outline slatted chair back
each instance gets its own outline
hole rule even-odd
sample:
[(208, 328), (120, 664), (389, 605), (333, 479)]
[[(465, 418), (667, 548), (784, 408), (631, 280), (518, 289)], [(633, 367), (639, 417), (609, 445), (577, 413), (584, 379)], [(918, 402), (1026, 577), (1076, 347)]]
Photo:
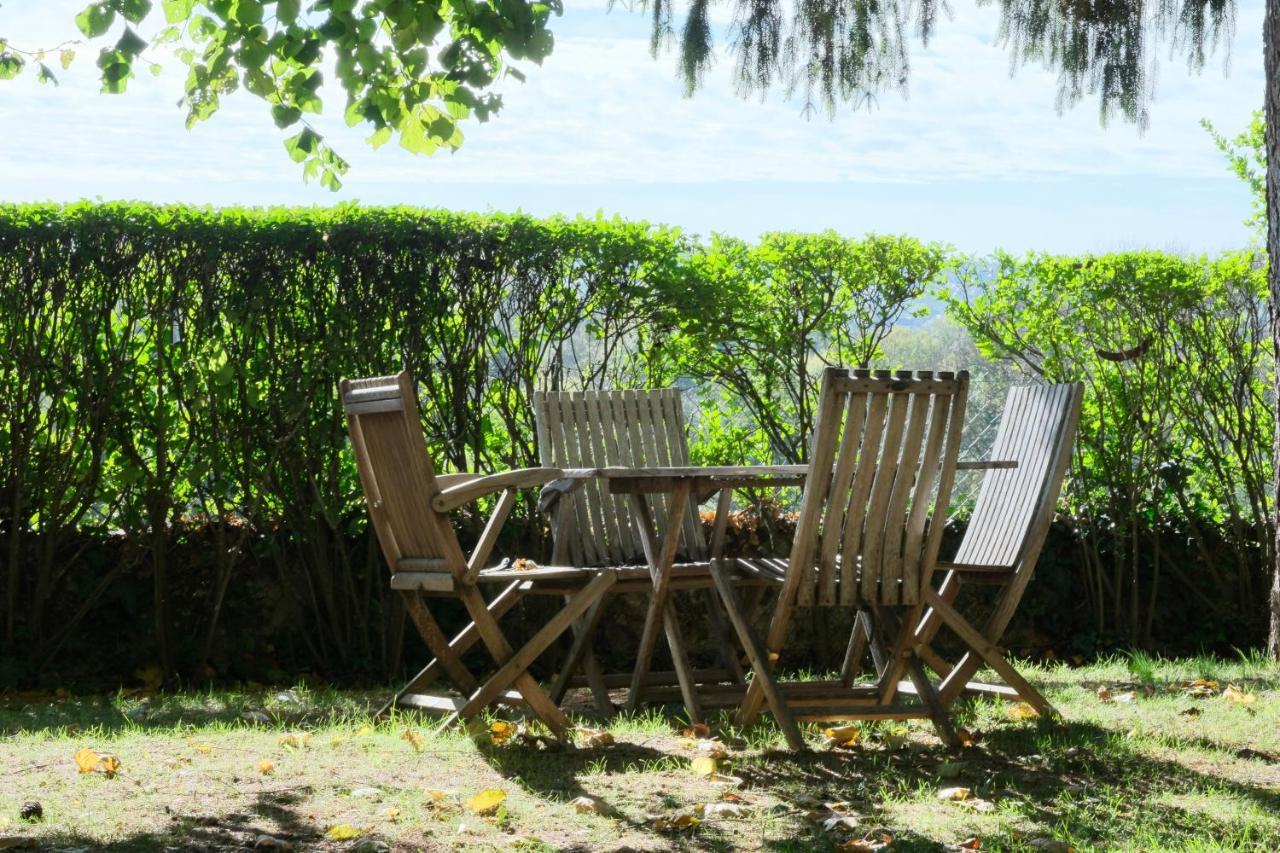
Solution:
[(421, 427), (414, 384), (407, 371), (395, 375), (342, 381), (340, 391), (356, 462), (371, 519), (385, 557), (393, 574), (401, 571), (440, 575), (438, 584), (424, 583), (423, 588), (450, 589), (465, 576), (467, 563), (449, 518), (432, 507), (431, 500), (440, 491)]
[(955, 473), (968, 386), (968, 374), (828, 369), (824, 375), (808, 476), (782, 596), (800, 606), (917, 605), (924, 584), (928, 583), (935, 563)]
[(1068, 468), (1083, 392), (1081, 383), (1025, 386), (1010, 388), (990, 456), (992, 460), (1016, 462), (1015, 468), (988, 469), (983, 478), (979, 494), (954, 562), (962, 566), (1014, 569), (1028, 562), (1034, 564), (1053, 518), (1064, 477)]
[[(536, 391), (533, 399), (541, 464), (562, 469), (620, 467), (688, 467), (689, 455), (679, 389), (669, 388), (653, 390), (621, 390), (558, 392)], [(601, 566), (643, 562), (643, 546), (627, 496), (610, 494), (606, 482), (588, 479), (563, 510), (573, 513), (561, 531), (568, 537), (567, 552), (564, 543), (557, 542), (557, 552), (576, 566)], [(682, 518), (685, 556), (692, 560), (706, 559), (706, 544), (696, 510), (691, 501)], [(668, 496), (653, 496), (656, 529), (667, 530)]]

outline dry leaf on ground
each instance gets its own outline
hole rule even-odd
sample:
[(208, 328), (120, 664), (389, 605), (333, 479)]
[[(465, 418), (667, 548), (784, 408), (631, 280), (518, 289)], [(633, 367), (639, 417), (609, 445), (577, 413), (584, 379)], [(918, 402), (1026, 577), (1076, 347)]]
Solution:
[(936, 795), (937, 799), (945, 801), (962, 801), (970, 799), (972, 795), (971, 789), (966, 787), (948, 787), (939, 790)]
[(500, 788), (492, 788), (483, 791), (467, 799), (465, 804), (468, 810), (479, 815), (485, 815), (494, 812), (505, 801), (507, 794), (505, 790)]
[(116, 756), (110, 753), (101, 753), (86, 747), (76, 751), (74, 758), (80, 774), (95, 772), (99, 773), (109, 778), (113, 778), (120, 770), (120, 761)]
[(254, 764), (254, 768), (260, 775), (272, 775), (275, 769), (274, 764), (271, 760), (265, 759), (261, 759)]
[(344, 823), (335, 825), (328, 829), (325, 836), (328, 840), (335, 841), (343, 841), (352, 840), (361, 836), (361, 830), (353, 825)]

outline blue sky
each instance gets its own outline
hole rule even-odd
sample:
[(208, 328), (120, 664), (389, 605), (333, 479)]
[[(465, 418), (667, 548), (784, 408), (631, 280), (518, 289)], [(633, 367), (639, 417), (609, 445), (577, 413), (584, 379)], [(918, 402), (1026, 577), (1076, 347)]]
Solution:
[[(1226, 72), (1222, 51), (1196, 76), (1162, 50), (1150, 128), (1144, 135), (1119, 121), (1103, 129), (1092, 101), (1060, 116), (1054, 109), (1055, 74), (1027, 67), (1011, 76), (1008, 54), (993, 44), (996, 12), (959, 0), (927, 49), (914, 50), (909, 97), (885, 96), (875, 109), (807, 119), (795, 101), (735, 97), (726, 56), (713, 68), (702, 91), (685, 100), (670, 55), (655, 61), (648, 54), (647, 17), (618, 8), (607, 13), (605, 0), (568, 0), (553, 55), (542, 67), (529, 67), (527, 83), (506, 85), (504, 110), (490, 123), (465, 126), (466, 142), (458, 152), (422, 159), (389, 145), (374, 153), (343, 121), (336, 99), (319, 126), (353, 167), (340, 194), (303, 183), (262, 103), (244, 93), (233, 96), (214, 119), (188, 132), (176, 104), (185, 72), (172, 59), (158, 78), (142, 72), (124, 96), (99, 95), (89, 51), (60, 77), (60, 87), (39, 86), (31, 74), (0, 86), (0, 200), (136, 199), (224, 204), (325, 204), (353, 200), (481, 210), (606, 214), (669, 223), (703, 235), (714, 230), (750, 237), (765, 231), (834, 229), (847, 234), (901, 232), (975, 251), (1040, 249), (1073, 253), (1147, 247), (1187, 252), (1216, 251), (1246, 244), (1249, 198), (1199, 125), (1201, 117), (1234, 134), (1262, 102), (1261, 0), (1242, 0)], [(19, 46), (48, 46), (78, 35), (71, 20), (86, 0), (0, 0), (0, 33)]]

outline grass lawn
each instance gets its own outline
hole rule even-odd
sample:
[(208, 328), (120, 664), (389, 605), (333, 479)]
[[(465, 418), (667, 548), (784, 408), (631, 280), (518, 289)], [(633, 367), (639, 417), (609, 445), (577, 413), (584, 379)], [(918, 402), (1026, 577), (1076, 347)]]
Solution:
[[(611, 720), (602, 734), (584, 730), (570, 747), (521, 729), (510, 736), (501, 724), (435, 734), (432, 719), (409, 714), (378, 722), (368, 715), (382, 694), (293, 689), (264, 691), (57, 697), (10, 694), (0, 696), (0, 848), (32, 846), (60, 850), (231, 848), (376, 850), (391, 849), (659, 850), (674, 849), (824, 850), (1165, 850), (1280, 850), (1280, 667), (1260, 661), (1141, 660), (1027, 670), (1065, 716), (1059, 723), (1029, 717), (1020, 706), (983, 700), (963, 706), (960, 722), (974, 734), (974, 744), (950, 755), (923, 724), (858, 726), (856, 743), (832, 747), (817, 726), (808, 733), (815, 752), (789, 755), (771, 726), (736, 732), (725, 715), (707, 732), (683, 732), (680, 721), (657, 712)], [(19, 813), (28, 800), (41, 803), (43, 820), (24, 820)], [(605, 725), (583, 716), (583, 727)]]

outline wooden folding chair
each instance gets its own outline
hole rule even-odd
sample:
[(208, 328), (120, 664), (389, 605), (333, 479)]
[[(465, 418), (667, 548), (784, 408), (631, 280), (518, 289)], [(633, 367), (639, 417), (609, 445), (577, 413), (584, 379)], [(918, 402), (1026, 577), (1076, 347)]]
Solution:
[[(792, 748), (804, 748), (796, 720), (927, 718), (950, 745), (957, 740), (944, 708), (914, 651), (914, 627), (918, 624), (931, 583), (954, 478), (968, 386), (968, 374), (828, 369), (823, 378), (809, 468), (790, 557), (784, 565), (778, 560), (738, 560), (739, 567), (754, 575), (773, 574), (782, 580), (777, 603), (763, 646), (754, 636), (723, 561), (713, 561), (711, 571), (730, 618), (748, 654), (754, 675), (739, 708), (738, 723), (750, 726), (767, 700)], [(773, 674), (796, 610), (819, 606), (857, 609), (841, 678), (829, 681), (779, 684)], [(867, 644), (877, 662), (880, 675), (875, 684), (853, 685), (852, 676)], [(913, 703), (898, 700), (899, 679), (906, 673), (919, 699)]]
[[(937, 689), (944, 704), (949, 706), (963, 692), (995, 695), (1027, 703), (1046, 716), (1056, 713), (1048, 701), (1013, 668), (998, 645), (1029, 583), (1056, 510), (1064, 477), (1069, 467), (1084, 388), (1079, 384), (1013, 387), (1009, 392), (988, 462), (961, 463), (962, 467), (987, 468), (969, 523), (953, 561), (937, 563), (946, 573), (937, 590), (926, 590), (925, 602), (931, 605), (916, 629), (922, 660), (943, 679)], [(1002, 588), (981, 631), (953, 605), (963, 583), (999, 584)], [(936, 653), (930, 643), (944, 624), (968, 649), (954, 666)], [(969, 681), (984, 663), (1006, 680), (1004, 686)]]
[[(436, 658), (395, 695), (393, 704), (447, 713), (449, 720), (470, 718), (495, 702), (526, 706), (559, 736), (571, 728), (567, 718), (527, 671), (536, 658), (576, 620), (598, 605), (617, 577), (613, 571), (586, 571), (573, 567), (539, 567), (523, 571), (503, 564), (491, 569), (484, 567), (520, 489), (542, 485), (562, 475), (556, 469), (529, 469), (485, 476), (468, 475), (436, 476), (427, 449), (419, 418), (414, 383), (407, 373), (341, 382), (341, 395), (357, 465), (372, 523), (391, 572), (391, 587), (401, 593), (410, 618)], [(566, 604), (523, 646), (516, 651), (500, 629), (497, 619), (524, 595), (543, 592), (568, 596)], [(471, 555), (465, 555), (447, 513), (469, 502), (500, 492), (496, 507)], [(428, 607), (429, 600), (442, 597), (459, 599), (473, 621), (451, 641), (446, 638)], [(498, 669), (483, 682), (462, 663), (461, 655), (479, 640), (485, 646)], [(463, 698), (429, 695), (422, 691), (445, 674)], [(481, 583), (501, 583), (504, 589), (488, 603), (476, 586)]]
[[(688, 467), (689, 452), (679, 389), (667, 389), (558, 392), (538, 391), (533, 399), (540, 459), (544, 465), (565, 469)], [(563, 480), (560, 489), (548, 489), (555, 549), (553, 560), (560, 565), (625, 567), (644, 563), (644, 538), (630, 504), (634, 496), (610, 493), (605, 481), (589, 479)], [(742, 685), (744, 675), (707, 572), (685, 572), (683, 589), (702, 583), (712, 632), (718, 646), (719, 668), (694, 673), (699, 682), (726, 681)], [(686, 501), (680, 514), (681, 554), (688, 564), (705, 564), (709, 554), (695, 501)], [(598, 709), (606, 713), (612, 710), (606, 688), (628, 685), (629, 674), (603, 675), (588, 648), (582, 663)], [(653, 526), (660, 531), (670, 531), (671, 496), (651, 496)], [(676, 684), (676, 672), (651, 672), (627, 700), (633, 708), (648, 685)], [(569, 687), (582, 683), (565, 671), (550, 693), (559, 702)], [(596, 625), (580, 624), (576, 630), (594, 632)], [(629, 590), (624, 584), (614, 589), (614, 594)]]

